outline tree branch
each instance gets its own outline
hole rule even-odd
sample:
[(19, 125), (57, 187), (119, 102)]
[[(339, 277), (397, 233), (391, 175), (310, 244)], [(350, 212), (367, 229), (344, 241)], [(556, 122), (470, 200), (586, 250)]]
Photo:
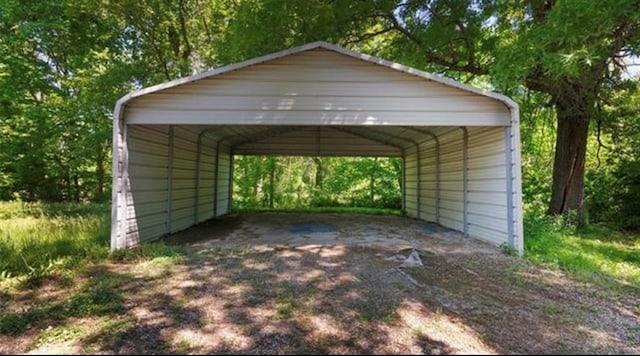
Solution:
[(373, 32), (365, 33), (354, 38), (343, 41), (342, 44), (344, 46), (352, 45), (353, 44), (368, 40), (377, 36), (380, 35), (387, 33), (394, 30), (396, 28), (392, 27), (388, 27), (381, 30)]
[[(426, 50), (424, 55), (426, 60), (431, 63), (445, 67), (451, 70), (465, 72), (476, 75), (485, 75), (489, 74), (488, 68), (484, 68), (470, 61), (466, 64), (462, 64), (455, 61), (453, 57), (449, 57), (435, 51), (430, 51)], [(402, 26), (393, 14), (390, 14), (386, 17), (391, 21), (393, 28), (399, 32), (419, 47), (424, 49), (427, 46), (424, 46), (423, 42), (406, 28)], [(466, 42), (464, 38), (461, 39)]]
[(182, 57), (185, 61), (190, 56), (192, 51), (190, 43), (188, 37), (187, 32), (187, 28), (184, 13), (186, 12), (185, 7), (184, 0), (180, 0), (179, 5), (178, 18), (179, 18), (181, 34), (183, 38), (184, 42), (184, 48), (182, 53)]
[(480, 67), (472, 63), (465, 64), (465, 65), (453, 62), (449, 59), (443, 55), (438, 53), (432, 52), (426, 52), (425, 57), (429, 62), (446, 67), (451, 70), (465, 72), (476, 75), (488, 75), (490, 71), (486, 68)]

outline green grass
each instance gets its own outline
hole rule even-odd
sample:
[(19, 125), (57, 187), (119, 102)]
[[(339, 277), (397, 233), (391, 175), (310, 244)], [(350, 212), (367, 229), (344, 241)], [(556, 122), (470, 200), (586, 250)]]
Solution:
[(52, 325), (39, 335), (34, 346), (37, 347), (45, 344), (58, 343), (67, 341), (75, 339), (85, 334), (86, 332), (85, 328), (79, 325), (73, 324), (70, 324), (52, 327)]
[(549, 265), (564, 269), (585, 280), (608, 286), (615, 284), (629, 285), (636, 288), (640, 288), (640, 235), (636, 233), (622, 233), (602, 226), (592, 225), (585, 228), (577, 229), (564, 223), (561, 218), (553, 218), (547, 217), (540, 213), (531, 211), (525, 214), (525, 256), (530, 260), (537, 263)]
[(0, 278), (25, 275), (36, 277), (44, 275), (53, 270), (68, 270), (81, 261), (93, 258), (105, 258), (108, 254), (110, 228), (109, 205), (103, 204), (38, 203), (2, 202), (0, 206)]
[(381, 215), (390, 215), (403, 216), (403, 211), (396, 209), (379, 208), (359, 207), (303, 207), (299, 208), (236, 208), (232, 211), (235, 213), (264, 212), (273, 212), (296, 213), (347, 213), (358, 214)]
[(73, 288), (69, 296), (51, 301), (35, 303), (27, 309), (17, 312), (8, 312), (0, 313), (0, 334), (7, 335), (20, 335), (37, 323), (45, 321), (64, 323), (68, 319), (89, 316), (111, 316), (123, 313), (125, 309), (123, 297), (117, 288), (131, 281), (132, 277), (124, 275), (116, 275), (109, 273), (95, 274), (92, 279)]

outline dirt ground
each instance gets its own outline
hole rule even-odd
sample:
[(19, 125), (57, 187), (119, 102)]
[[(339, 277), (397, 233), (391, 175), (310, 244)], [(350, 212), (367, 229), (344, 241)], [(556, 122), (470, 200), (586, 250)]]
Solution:
[[(542, 354), (575, 353), (640, 354), (640, 296), (637, 291), (622, 285), (611, 290), (576, 281), (562, 273), (539, 268), (520, 258), (503, 255), (498, 248), (428, 223), (402, 217), (337, 214), (306, 214), (260, 213), (225, 217), (172, 236), (167, 242), (186, 244), (184, 256), (138, 262), (126, 262), (95, 266), (82, 283), (97, 281), (116, 291), (121, 305), (113, 311), (90, 313), (36, 323), (17, 336), (0, 335), (0, 353), (172, 353), (293, 354), (498, 354), (511, 353)], [(53, 281), (23, 295), (0, 295), (0, 303), (18, 315), (34, 297), (45, 305), (61, 298), (70, 285)], [(402, 269), (392, 256), (407, 255), (412, 248), (419, 251), (423, 266)]]

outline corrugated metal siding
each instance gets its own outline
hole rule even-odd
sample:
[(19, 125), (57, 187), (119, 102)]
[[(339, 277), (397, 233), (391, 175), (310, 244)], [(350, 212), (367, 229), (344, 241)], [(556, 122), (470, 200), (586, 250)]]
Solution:
[(215, 173), (216, 147), (217, 143), (212, 136), (205, 133), (202, 138), (202, 143), (200, 159), (200, 170), (198, 194), (198, 212), (196, 222), (202, 222), (214, 217), (214, 191)]
[(163, 235), (166, 229), (167, 190), (168, 184), (167, 176), (168, 160), (169, 126), (151, 126), (129, 125), (127, 129), (128, 157), (128, 179), (126, 199), (126, 234), (125, 243), (127, 247), (144, 241), (148, 241)]
[[(126, 230), (125, 245), (129, 246), (156, 239), (167, 234), (183, 230), (197, 223), (229, 212), (229, 147), (222, 145), (218, 163), (218, 180), (216, 185), (216, 160), (219, 138), (199, 128), (188, 126), (173, 126), (173, 140), (169, 139), (170, 128), (166, 125), (128, 125), (128, 166), (129, 178), (127, 187)], [(171, 179), (168, 179), (169, 165), (171, 160)], [(167, 212), (171, 207), (170, 222)], [(197, 149), (200, 135), (201, 147)], [(171, 184), (171, 193), (167, 192)], [(167, 199), (171, 196), (170, 205)], [(118, 183), (117, 190), (122, 184)]]
[[(200, 151), (197, 142), (203, 128), (176, 125), (173, 130), (171, 193), (167, 192), (169, 181), (167, 177), (169, 157), (169, 126), (160, 125), (128, 125), (128, 164), (126, 244), (131, 245), (154, 239), (167, 233), (167, 197), (171, 195), (171, 233), (186, 229), (194, 224), (229, 212), (231, 146), (217, 144), (221, 138), (215, 132), (202, 134)], [(406, 140), (404, 163), (405, 171), (405, 209), (409, 216), (438, 222), (444, 226), (464, 232), (464, 157), (463, 132), (461, 128), (433, 128), (439, 140), (439, 167), (436, 167), (436, 141), (424, 134), (417, 134), (389, 128), (388, 132)], [(469, 235), (499, 244), (508, 240), (506, 141), (504, 127), (469, 127), (467, 149), (467, 231)], [(280, 139), (286, 139), (304, 146), (305, 135), (318, 132), (318, 128), (308, 128), (300, 130), (292, 130), (261, 141), (273, 144)], [(325, 129), (321, 131), (329, 141), (345, 137), (362, 142), (369, 141), (359, 136), (352, 136), (346, 132)], [(440, 197), (438, 218), (436, 213), (438, 189)], [(419, 154), (416, 148), (415, 141), (419, 142)], [(117, 190), (122, 184), (118, 179)], [(395, 148), (378, 144), (382, 147)]]
[(436, 162), (436, 141), (430, 137), (419, 144), (420, 154), (420, 218), (424, 220), (434, 222), (437, 220), (436, 211), (436, 203), (438, 182)]
[(216, 216), (220, 216), (229, 213), (229, 201), (230, 188), (229, 184), (231, 171), (231, 156), (227, 148), (222, 147), (219, 158), (218, 179), (216, 205)]
[(463, 130), (459, 128), (454, 128), (447, 131), (439, 136), (440, 144), (440, 222), (443, 226), (460, 231), (464, 231), (463, 220), (464, 222), (463, 189)]
[(112, 155), (112, 196), (110, 248), (113, 250), (118, 248), (125, 247), (123, 235), (123, 222), (126, 216), (126, 202), (122, 176), (124, 172), (124, 163), (123, 154), (126, 143), (124, 128), (122, 120), (113, 120)]
[(250, 154), (263, 154), (305, 156), (361, 156), (365, 153), (370, 156), (398, 157), (401, 153), (400, 149), (337, 129), (328, 127), (302, 127), (270, 137), (240, 145), (234, 148), (234, 153), (239, 155)]
[(468, 230), (470, 235), (498, 244), (508, 242), (507, 215), (507, 192), (505, 148), (505, 128), (499, 127), (469, 127), (468, 158), (468, 205), (469, 223)]
[(426, 121), (433, 125), (465, 125), (476, 123), (491, 125), (505, 125), (509, 123), (509, 112), (503, 104), (495, 100), (394, 70), (323, 49), (317, 49), (296, 54), (165, 90), (135, 98), (127, 104), (126, 113), (128, 123), (174, 124), (178, 116), (183, 124), (316, 124), (320, 125), (335, 124), (339, 125), (352, 124), (423, 125)]
[(183, 230), (193, 225), (195, 213), (196, 193), (196, 181), (197, 175), (196, 171), (197, 151), (197, 144), (199, 131), (188, 126), (181, 126), (174, 126), (174, 137), (172, 177), (171, 210), (171, 226), (170, 233), (172, 233)]
[[(406, 205), (407, 214), (412, 217), (418, 217), (424, 220), (438, 222), (443, 226), (463, 232), (465, 231), (465, 209), (464, 200), (466, 195), (467, 204), (466, 232), (472, 237), (476, 237), (497, 244), (508, 242), (507, 187), (505, 157), (505, 127), (468, 127), (466, 194), (464, 190), (465, 186), (464, 164), (464, 132), (462, 128), (440, 128), (430, 128), (439, 138), (439, 167), (436, 167), (436, 140), (429, 137), (423, 137), (419, 145), (420, 153), (416, 154), (415, 148), (408, 147), (405, 153)], [(440, 192), (439, 217), (435, 214), (438, 207), (438, 187)], [(421, 186), (419, 197), (416, 188), (418, 180)], [(416, 177), (419, 165), (420, 177)], [(419, 200), (421, 209), (416, 208)], [(420, 156), (420, 163), (416, 160)], [(439, 181), (437, 172), (439, 168)]]
[(406, 149), (404, 161), (405, 179), (405, 209), (408, 216), (416, 218), (418, 214), (417, 203), (417, 174), (418, 170), (417, 167), (417, 150), (415, 146)]

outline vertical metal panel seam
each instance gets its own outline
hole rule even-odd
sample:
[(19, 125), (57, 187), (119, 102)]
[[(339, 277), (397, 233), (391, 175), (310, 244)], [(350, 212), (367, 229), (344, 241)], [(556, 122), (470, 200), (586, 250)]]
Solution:
[(234, 159), (234, 155), (232, 150), (230, 150), (229, 157), (229, 162), (228, 183), (228, 190), (227, 209), (227, 213), (231, 213), (232, 207), (233, 184)]
[(405, 159), (406, 159), (404, 150), (402, 151), (401, 162), (401, 182), (402, 186), (400, 187), (401, 189), (401, 206), (402, 210), (406, 215), (406, 164)]
[(421, 174), (422, 176), (421, 167), (421, 160), (420, 147), (419, 143), (414, 143), (416, 147), (417, 169), (417, 179), (416, 183), (417, 185), (416, 189), (417, 209), (417, 215), (418, 219), (421, 219)]
[(214, 178), (214, 193), (213, 197), (214, 203), (214, 209), (213, 213), (214, 217), (218, 217), (218, 208), (217, 210), (218, 202), (218, 186), (219, 174), (220, 150), (222, 139), (219, 139), (216, 145), (215, 161)]
[(200, 170), (201, 168), (201, 164), (200, 159), (201, 161), (202, 141), (202, 137), (205, 131), (199, 133), (197, 141), (196, 162), (195, 192), (194, 203), (195, 204), (194, 211), (194, 224), (197, 224), (199, 220), (199, 212), (200, 190), (200, 178), (201, 174)]
[(466, 127), (461, 127), (463, 131), (463, 231), (465, 237), (469, 237), (468, 214), (468, 131)]
[(173, 166), (174, 144), (174, 125), (169, 125), (168, 159), (167, 170), (167, 204), (166, 221), (165, 226), (167, 235), (171, 233), (172, 217), (172, 180)]
[(435, 162), (436, 168), (435, 166), (436, 172), (436, 205), (435, 209), (436, 217), (436, 223), (440, 224), (440, 216), (441, 194), (441, 184), (440, 179), (441, 181), (440, 166), (440, 145), (438, 137), (434, 135), (435, 143)]

